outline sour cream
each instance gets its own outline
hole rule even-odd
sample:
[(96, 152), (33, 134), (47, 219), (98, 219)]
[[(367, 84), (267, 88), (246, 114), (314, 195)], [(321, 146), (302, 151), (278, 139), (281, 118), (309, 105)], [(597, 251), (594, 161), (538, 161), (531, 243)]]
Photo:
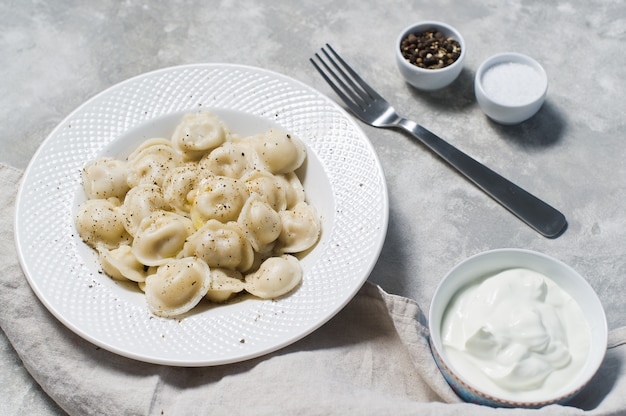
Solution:
[(539, 390), (543, 393), (553, 393), (561, 389), (581, 371), (590, 348), (591, 332), (581, 309), (575, 300), (548, 277), (530, 270), (518, 268), (503, 271), (461, 290), (455, 297), (445, 312), (441, 329), (444, 351), (453, 367), (464, 377), (482, 391), (510, 400), (534, 400)]

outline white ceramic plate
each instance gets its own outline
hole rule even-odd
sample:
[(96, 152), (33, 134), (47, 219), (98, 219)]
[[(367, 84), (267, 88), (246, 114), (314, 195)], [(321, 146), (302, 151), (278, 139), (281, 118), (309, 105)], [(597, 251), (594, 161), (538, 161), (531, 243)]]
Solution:
[[(85, 103), (66, 118), (41, 145), (24, 174), (16, 205), (16, 243), (21, 263), (31, 287), (48, 310), (74, 332), (96, 345), (118, 354), (146, 362), (179, 366), (206, 366), (237, 362), (269, 353), (297, 341), (322, 325), (346, 305), (366, 280), (380, 253), (387, 229), (388, 205), (386, 184), (378, 158), (364, 133), (343, 110), (328, 98), (304, 84), (282, 75), (258, 68), (224, 64), (199, 64), (164, 69), (138, 76), (110, 88)], [(182, 320), (158, 318), (150, 314), (142, 294), (112, 280), (100, 272), (95, 253), (82, 242), (75, 231), (73, 216), (77, 204), (84, 199), (79, 172), (86, 162), (102, 155), (125, 156), (142, 140), (156, 136), (168, 136), (183, 114), (200, 109), (215, 111), (235, 133), (248, 134), (263, 132), (270, 126), (278, 124), (304, 141), (308, 149), (308, 160), (300, 172), (308, 199), (322, 216), (322, 237), (318, 244), (302, 261), (304, 271), (303, 284), (291, 295), (275, 301), (251, 299), (214, 307), (200, 306)]]

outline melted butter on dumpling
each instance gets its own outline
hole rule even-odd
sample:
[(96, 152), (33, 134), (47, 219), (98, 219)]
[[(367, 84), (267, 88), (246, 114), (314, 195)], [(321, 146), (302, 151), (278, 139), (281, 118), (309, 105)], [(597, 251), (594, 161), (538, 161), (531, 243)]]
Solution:
[(284, 295), (290, 292), (301, 282), (303, 274), (299, 260), (295, 257), (291, 255), (283, 255), (279, 257), (271, 257), (264, 261), (256, 272), (246, 275), (245, 280), (245, 288), (247, 292), (264, 299), (273, 299)]
[(206, 294), (210, 286), (211, 280), (211, 272), (209, 267), (203, 260), (193, 257), (184, 258), (171, 260), (167, 263), (159, 267), (156, 273), (147, 277), (144, 288), (147, 302), (150, 310), (156, 315), (164, 317), (174, 317), (187, 312), (197, 305)]
[(187, 237), (193, 233), (194, 229), (191, 220), (181, 215), (175, 213), (164, 211), (157, 211), (142, 220), (132, 244), (132, 252), (141, 263), (150, 266), (158, 266), (167, 262), (172, 258), (177, 257), (178, 253), (183, 249)]

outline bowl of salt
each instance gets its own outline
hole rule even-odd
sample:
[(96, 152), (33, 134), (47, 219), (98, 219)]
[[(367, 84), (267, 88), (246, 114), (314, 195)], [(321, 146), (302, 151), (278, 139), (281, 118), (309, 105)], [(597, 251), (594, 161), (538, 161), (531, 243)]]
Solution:
[(542, 66), (535, 60), (525, 55), (517, 53), (503, 53), (492, 56), (482, 63), (475, 76), (475, 95), (480, 108), (491, 119), (499, 124), (508, 125), (518, 124), (532, 117), (541, 107), (545, 101), (548, 85), (547, 75)]

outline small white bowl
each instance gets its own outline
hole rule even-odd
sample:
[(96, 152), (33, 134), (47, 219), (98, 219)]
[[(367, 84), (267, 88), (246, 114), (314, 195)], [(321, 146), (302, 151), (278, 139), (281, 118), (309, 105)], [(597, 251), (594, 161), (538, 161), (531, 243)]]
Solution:
[[(520, 249), (498, 249), (481, 253), (464, 260), (452, 269), (440, 282), (434, 294), (429, 311), (430, 344), (433, 355), (444, 377), (456, 393), (465, 401), (493, 407), (505, 407), (536, 408), (556, 403), (564, 403), (573, 397), (587, 384), (597, 371), (605, 356), (607, 345), (607, 323), (603, 308), (595, 292), (585, 279), (569, 266), (551, 257), (537, 252)], [(464, 287), (482, 278), (510, 268), (526, 268), (547, 276), (566, 292), (577, 302), (588, 322), (591, 333), (590, 346), (586, 361), (577, 375), (551, 394), (539, 388), (531, 399), (520, 400), (483, 391), (454, 367), (443, 346), (441, 330), (446, 310), (454, 296)]]
[(487, 116), (499, 124), (508, 125), (518, 124), (532, 117), (541, 107), (544, 103), (548, 87), (548, 80), (544, 68), (535, 60), (525, 55), (517, 53), (502, 53), (490, 57), (481, 64), (475, 76), (475, 96), (480, 107)]
[[(456, 29), (444, 23), (435, 21), (422, 21), (409, 26), (402, 31), (398, 37), (395, 46), (395, 52), (397, 65), (401, 74), (407, 82), (416, 88), (427, 91), (440, 89), (446, 87), (456, 79), (462, 70), (466, 52), (466, 47), (464, 39)], [(401, 44), (403, 39), (411, 33), (420, 33), (429, 30), (434, 30), (439, 31), (447, 37), (453, 37), (459, 44), (461, 48), (461, 53), (457, 60), (452, 64), (442, 68), (436, 69), (428, 69), (419, 67), (407, 61), (401, 51)]]

